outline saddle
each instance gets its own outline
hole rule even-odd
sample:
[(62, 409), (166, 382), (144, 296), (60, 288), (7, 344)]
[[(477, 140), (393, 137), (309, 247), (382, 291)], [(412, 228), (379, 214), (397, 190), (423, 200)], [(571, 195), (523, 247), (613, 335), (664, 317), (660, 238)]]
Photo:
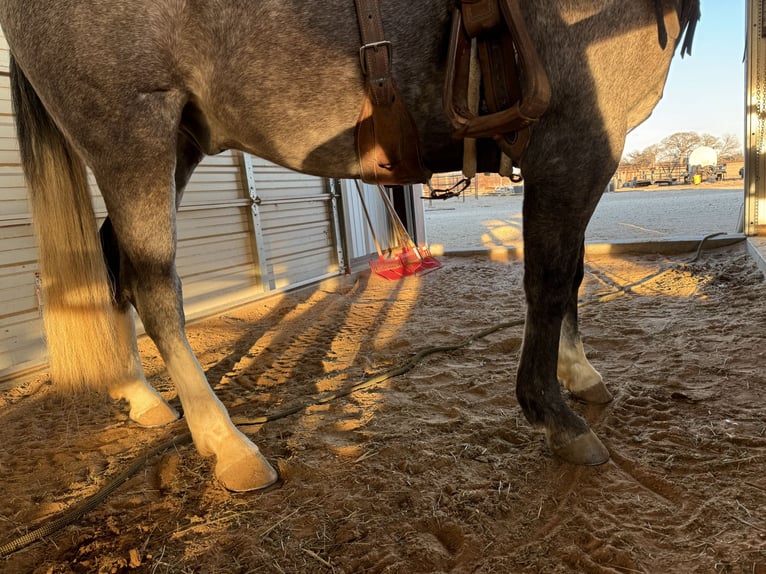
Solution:
[[(461, 0), (453, 12), (447, 71), (443, 95), (444, 109), (454, 129), (454, 137), (466, 140), (466, 151), (475, 138), (492, 138), (504, 153), (515, 165), (526, 149), (529, 127), (540, 118), (547, 108), (551, 96), (547, 76), (526, 28), (518, 0)], [(422, 183), (432, 175), (422, 164), (417, 128), (399, 93), (392, 75), (392, 45), (385, 38), (377, 0), (355, 0), (361, 37), (360, 60), (366, 86), (366, 95), (355, 133), (357, 151), (363, 180), (372, 183), (393, 184)]]

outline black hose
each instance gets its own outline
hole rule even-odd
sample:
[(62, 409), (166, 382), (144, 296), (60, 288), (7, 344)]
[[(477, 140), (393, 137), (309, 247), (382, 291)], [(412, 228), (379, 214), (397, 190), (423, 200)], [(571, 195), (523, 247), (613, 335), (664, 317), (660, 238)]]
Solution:
[(187, 432), (170, 440), (147, 452), (138, 458), (127, 468), (94, 495), (67, 511), (58, 518), (38, 528), (19, 537), (0, 547), (0, 558), (5, 557), (37, 541), (54, 533), (75, 521), (88, 512), (92, 510), (104, 500), (115, 490), (135, 474), (152, 458), (169, 449), (191, 442), (191, 434)]

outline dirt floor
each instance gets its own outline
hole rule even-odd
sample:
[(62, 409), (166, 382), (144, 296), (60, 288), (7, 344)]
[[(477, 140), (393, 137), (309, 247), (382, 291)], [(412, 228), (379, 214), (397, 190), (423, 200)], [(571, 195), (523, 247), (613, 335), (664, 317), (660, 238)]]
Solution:
[[(284, 483), (266, 492), (232, 495), (211, 480), (211, 464), (186, 445), (155, 458), (97, 508), (59, 532), (0, 561), (0, 571), (49, 573), (90, 572), (271, 572), (402, 573), (431, 572), (654, 573), (665, 572), (766, 573), (766, 285), (741, 245), (705, 254), (700, 262), (685, 265), (690, 256), (589, 257), (583, 300), (638, 282), (629, 292), (583, 307), (581, 314), (587, 353), (616, 396), (611, 405), (594, 407), (572, 402), (608, 446), (613, 459), (599, 468), (578, 468), (556, 461), (522, 417), (512, 385), (523, 331), (517, 327), (501, 330), (460, 350), (430, 357), (403, 376), (330, 403), (312, 406), (286, 418), (247, 430), (281, 472)], [(423, 346), (454, 343), (493, 324), (523, 317), (522, 262), (451, 257), (440, 271), (394, 283), (366, 274), (245, 307), (189, 327), (191, 342), (222, 399), (238, 417), (277, 412), (365, 379), (405, 361)], [(57, 398), (44, 377), (0, 394), (0, 545), (94, 493), (145, 450), (184, 430), (182, 421), (166, 429), (141, 429), (128, 421), (124, 407), (98, 398), (78, 402)], [(177, 400), (150, 342), (141, 342), (150, 380), (178, 407)]]

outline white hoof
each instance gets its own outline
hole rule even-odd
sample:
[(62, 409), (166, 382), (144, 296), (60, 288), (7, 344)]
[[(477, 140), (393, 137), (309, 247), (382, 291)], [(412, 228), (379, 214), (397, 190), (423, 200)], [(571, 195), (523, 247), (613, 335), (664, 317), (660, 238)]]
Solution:
[(235, 458), (227, 458), (223, 462), (219, 456), (215, 469), (216, 477), (227, 490), (238, 492), (243, 492), (262, 489), (272, 485), (279, 479), (279, 475), (276, 471), (253, 444), (249, 450)]
[(139, 411), (135, 408), (131, 408), (129, 415), (131, 420), (144, 427), (157, 427), (164, 426), (175, 421), (179, 418), (179, 413), (172, 407), (162, 400), (154, 405)]
[(577, 341), (574, 347), (567, 347), (562, 340), (559, 346), (559, 356), (557, 368), (557, 377), (562, 385), (576, 397), (586, 402), (598, 404), (606, 403), (612, 401), (612, 396), (604, 384), (602, 376), (590, 363), (585, 355), (581, 341)]

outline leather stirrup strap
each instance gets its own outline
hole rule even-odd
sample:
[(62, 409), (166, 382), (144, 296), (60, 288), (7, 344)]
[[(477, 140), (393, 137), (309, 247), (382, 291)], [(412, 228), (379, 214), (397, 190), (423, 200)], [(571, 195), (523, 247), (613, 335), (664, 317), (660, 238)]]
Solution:
[(385, 39), (378, 0), (355, 0), (362, 45), (360, 49), (360, 65), (365, 78), (365, 99), (356, 127), (355, 138), (362, 179), (370, 183), (395, 184), (422, 183), (430, 177), (430, 172), (422, 165), (417, 128), (399, 93), (392, 75), (392, 43)]
[[(516, 160), (522, 155), (528, 138), (528, 128), (541, 117), (547, 108), (550, 98), (550, 87), (547, 75), (526, 27), (519, 0), (463, 0), (454, 10), (444, 96), (445, 110), (455, 130), (454, 137), (492, 138), (497, 141), (503, 151)], [(478, 42), (480, 55), (485, 101), (489, 113), (478, 115), (470, 110), (467, 104), (467, 93), (470, 47), (472, 37)]]

